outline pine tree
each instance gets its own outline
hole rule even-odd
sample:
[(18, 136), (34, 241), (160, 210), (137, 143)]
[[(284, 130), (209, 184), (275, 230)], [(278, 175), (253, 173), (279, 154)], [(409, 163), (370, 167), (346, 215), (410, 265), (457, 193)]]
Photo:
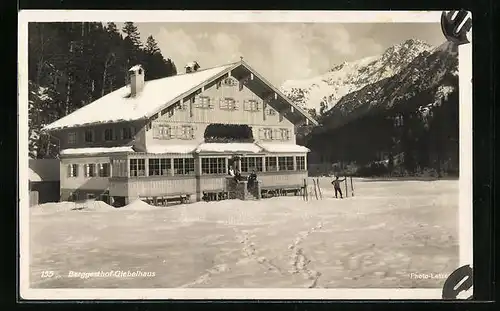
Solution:
[(102, 23), (88, 22), (67, 22), (63, 23), (30, 23), (28, 28), (29, 68), (28, 72), (30, 84), (29, 119), (30, 137), (30, 155), (35, 157), (56, 156), (58, 143), (40, 131), (43, 126), (63, 117), (77, 109), (86, 105), (100, 97), (121, 87), (128, 83), (126, 75), (129, 68), (136, 64), (141, 63), (145, 66), (146, 74), (153, 78), (161, 78), (176, 74), (175, 64), (170, 60), (163, 57), (154, 38), (149, 40), (148, 45), (151, 53), (140, 48), (139, 33), (136, 26), (129, 22), (124, 28), (128, 33), (126, 37), (122, 37), (114, 23), (107, 23), (105, 27)]
[(125, 22), (125, 24), (122, 30), (127, 36), (131, 42), (135, 47), (140, 48), (142, 44), (140, 40), (140, 34), (136, 25), (132, 22)]
[(119, 34), (118, 29), (115, 23), (113, 22), (108, 22), (106, 27), (106, 31), (111, 34), (115, 33), (118, 34)]
[(155, 39), (154, 39), (152, 35), (149, 35), (147, 39), (145, 49), (146, 52), (152, 55), (161, 53), (157, 43)]

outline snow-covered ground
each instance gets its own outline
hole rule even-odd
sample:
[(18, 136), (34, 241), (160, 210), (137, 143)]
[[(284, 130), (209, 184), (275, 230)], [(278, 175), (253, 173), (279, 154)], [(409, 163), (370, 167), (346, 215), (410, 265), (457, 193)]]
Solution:
[[(328, 179), (321, 178), (324, 200), (303, 201), (301, 197), (282, 197), (252, 201), (231, 200), (166, 207), (153, 207), (135, 202), (128, 208), (114, 209), (103, 203), (76, 204), (72, 203), (47, 204), (30, 208), (30, 287), (41, 288), (149, 288), (196, 287), (213, 288), (258, 287), (378, 288), (442, 287), (446, 276), (456, 268), (458, 263), (458, 181), (380, 181), (354, 180), (355, 196), (342, 199), (335, 199)], [(116, 276), (69, 277), (70, 271), (83, 273), (119, 271), (143, 274), (134, 277)], [(55, 271), (55, 277), (42, 278), (42, 271)], [(414, 274), (427, 274), (435, 276), (427, 279), (416, 278)]]

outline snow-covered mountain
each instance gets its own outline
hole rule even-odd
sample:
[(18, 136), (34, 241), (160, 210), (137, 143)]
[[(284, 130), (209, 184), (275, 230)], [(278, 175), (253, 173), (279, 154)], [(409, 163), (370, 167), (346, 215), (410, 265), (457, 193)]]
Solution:
[(303, 80), (290, 80), (283, 83), (281, 90), (286, 95), (295, 102), (306, 109), (314, 108), (318, 113), (322, 105), (325, 105), (324, 111), (331, 109), (344, 96), (348, 94), (359, 90), (368, 85), (393, 76), (397, 74), (418, 56), (422, 53), (431, 51), (433, 47), (423, 41), (414, 39), (410, 39), (389, 48), (381, 55), (369, 57), (353, 62), (345, 62), (336, 66), (326, 73), (314, 78)]
[(458, 88), (458, 50), (456, 45), (451, 42), (447, 42), (430, 51), (425, 51), (416, 57), (399, 72), (392, 76), (367, 85), (342, 97), (335, 106), (328, 110), (323, 119), (324, 123), (328, 128), (337, 127), (347, 123), (368, 113), (382, 112), (386, 114), (388, 110), (414, 111), (420, 113), (423, 118), (435, 106), (440, 104), (447, 96)]

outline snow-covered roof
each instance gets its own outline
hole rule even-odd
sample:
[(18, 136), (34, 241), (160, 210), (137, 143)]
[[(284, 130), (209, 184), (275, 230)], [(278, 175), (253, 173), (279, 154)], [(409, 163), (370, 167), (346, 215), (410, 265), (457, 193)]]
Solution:
[(172, 104), (178, 100), (182, 96), (198, 86), (207, 80), (220, 74), (236, 64), (230, 64), (214, 68), (199, 71), (189, 74), (180, 74), (168, 77), (145, 82), (143, 90), (136, 97), (129, 97), (130, 93), (130, 86), (125, 86), (104, 96), (89, 104), (58, 120), (44, 127), (45, 130), (53, 130), (59, 128), (81, 126), (86, 124), (105, 123), (113, 123), (123, 121), (130, 121), (137, 120), (149, 117), (168, 104)]
[(218, 152), (222, 153), (229, 152), (234, 152), (236, 153), (241, 152), (258, 153), (262, 151), (260, 147), (254, 143), (201, 143), (196, 150), (197, 153), (204, 152)]
[(29, 168), (29, 181), (32, 182), (41, 182), (42, 180), (41, 176), (37, 173), (31, 168)]
[(60, 155), (81, 155), (86, 154), (84, 155), (95, 154), (100, 154), (121, 153), (134, 152), (133, 148), (130, 146), (123, 146), (121, 147), (101, 147), (79, 148), (74, 148), (61, 150)]
[(132, 67), (128, 70), (131, 71), (136, 71), (143, 68), (142, 67), (141, 65), (136, 65)]
[(29, 158), (29, 181), (33, 182), (52, 181), (60, 181), (60, 163), (58, 159), (33, 159)]
[(185, 68), (192, 67), (193, 67), (197, 64), (199, 64), (195, 61), (191, 61), (193, 62), (188, 62), (185, 67)]
[(310, 150), (306, 147), (300, 145), (292, 144), (267, 143), (260, 143), (260, 147), (261, 145), (267, 152), (274, 153), (286, 153), (305, 152), (309, 152)]
[(155, 145), (147, 146), (147, 151), (148, 153), (159, 154), (165, 154), (169, 153), (176, 154), (186, 154), (194, 152), (197, 147), (197, 145), (189, 144), (185, 144), (181, 145)]
[(242, 66), (259, 78), (266, 85), (293, 107), (296, 108), (294, 113), (299, 113), (312, 122), (317, 125), (317, 121), (301, 108), (284, 95), (248, 65), (244, 61), (233, 63), (209, 69), (199, 70), (193, 73), (183, 74), (168, 77), (145, 82), (142, 91), (135, 96), (130, 96), (130, 85), (125, 86), (106, 95), (66, 116), (44, 127), (43, 130), (54, 130), (63, 128), (105, 123), (114, 123), (126, 121), (132, 121), (149, 118), (161, 110), (192, 94), (200, 88), (206, 83), (210, 82), (220, 77), (229, 71), (238, 67)]

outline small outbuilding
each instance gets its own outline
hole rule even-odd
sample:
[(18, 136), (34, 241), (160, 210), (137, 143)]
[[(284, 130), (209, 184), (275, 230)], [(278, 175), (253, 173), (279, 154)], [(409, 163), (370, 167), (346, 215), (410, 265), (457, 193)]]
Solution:
[(30, 206), (51, 202), (58, 202), (60, 198), (60, 164), (58, 159), (29, 159), (29, 182), (30, 202)]

